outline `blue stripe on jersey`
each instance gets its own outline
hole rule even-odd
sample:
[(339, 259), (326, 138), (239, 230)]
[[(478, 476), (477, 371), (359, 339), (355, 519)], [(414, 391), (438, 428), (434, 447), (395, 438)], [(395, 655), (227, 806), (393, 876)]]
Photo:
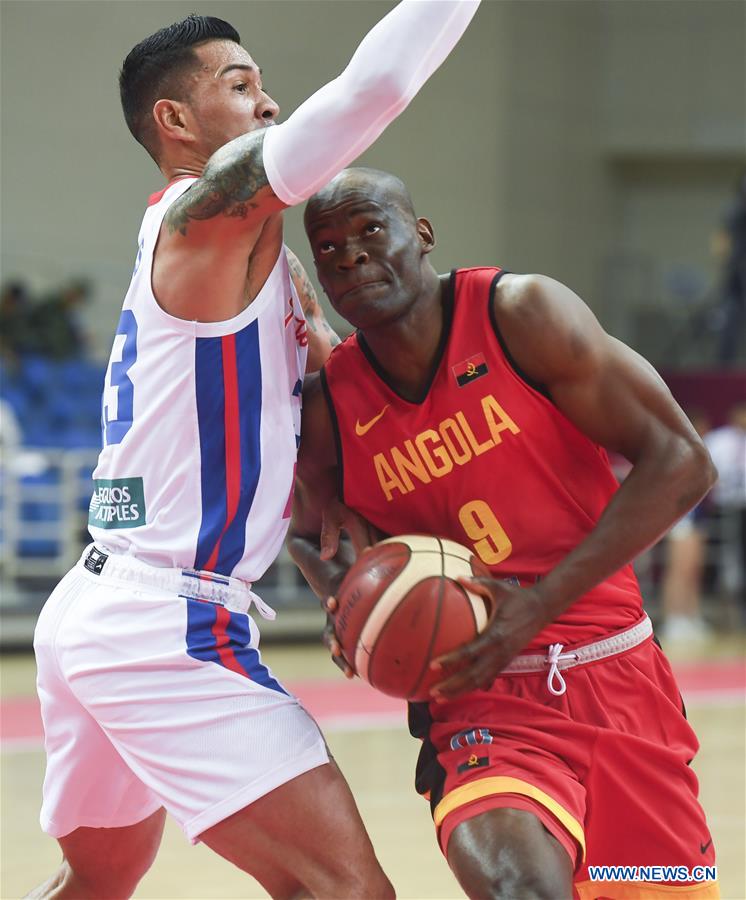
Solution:
[(235, 516), (223, 535), (215, 570), (224, 574), (230, 574), (243, 557), (246, 543), (246, 523), (258, 485), (261, 471), (261, 451), (260, 436), (262, 405), (262, 375), (260, 354), (258, 321), (256, 320), (235, 335), (236, 360), (239, 400), (238, 404), (241, 466), (239, 503)]
[(238, 395), (238, 426), (240, 446), (240, 472), (239, 499), (234, 517), (226, 527), (227, 507), (225, 409), (223, 342), (221, 337), (197, 338), (195, 342), (195, 372), (197, 409), (200, 443), (202, 512), (194, 568), (201, 569), (205, 567), (216, 545), (220, 541), (217, 559), (211, 569), (229, 576), (245, 553), (246, 523), (257, 488), (261, 470), (260, 438), (262, 385), (258, 320), (235, 334), (236, 367)]
[(248, 615), (230, 612), (230, 623), (226, 628), (226, 632), (231, 639), (231, 644), (236, 658), (252, 680), (270, 689), (283, 693), (287, 693), (261, 662), (258, 651), (254, 648), (247, 646), (250, 641), (250, 623)]
[(201, 519), (194, 568), (203, 569), (222, 531), (227, 516), (227, 501), (225, 467), (225, 417), (222, 348), (221, 337), (209, 338), (197, 338), (195, 342), (195, 382), (201, 465)]
[(187, 630), (186, 634), (187, 654), (196, 659), (221, 664), (220, 656), (215, 648), (215, 637), (211, 630), (216, 618), (216, 612), (213, 604), (206, 602), (187, 598)]
[(186, 635), (187, 653), (190, 657), (203, 661), (212, 662), (236, 672), (239, 667), (247, 678), (263, 686), (281, 693), (288, 694), (260, 661), (258, 651), (250, 646), (250, 621), (247, 614), (223, 610), (228, 616), (225, 633), (229, 640), (223, 646), (223, 653), (228, 654), (238, 665), (234, 667), (232, 662), (226, 665), (216, 647), (217, 638), (213, 630), (218, 616), (218, 607), (209, 602), (187, 598), (187, 628)]

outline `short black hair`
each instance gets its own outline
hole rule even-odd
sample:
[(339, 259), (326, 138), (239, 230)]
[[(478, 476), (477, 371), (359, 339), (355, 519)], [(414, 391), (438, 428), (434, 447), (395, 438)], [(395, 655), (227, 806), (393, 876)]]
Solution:
[(131, 133), (156, 161), (157, 143), (152, 114), (153, 106), (157, 100), (167, 95), (169, 99), (184, 100), (183, 89), (179, 84), (179, 76), (198, 63), (193, 50), (194, 46), (209, 40), (228, 40), (240, 44), (240, 35), (232, 25), (218, 18), (191, 14), (187, 18), (159, 30), (136, 45), (125, 58), (119, 77), (120, 96), (125, 119)]

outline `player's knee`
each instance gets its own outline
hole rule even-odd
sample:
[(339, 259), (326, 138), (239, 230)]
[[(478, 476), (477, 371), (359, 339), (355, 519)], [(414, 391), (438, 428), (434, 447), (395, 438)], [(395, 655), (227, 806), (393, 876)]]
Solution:
[(377, 898), (377, 900), (393, 900), (396, 896), (394, 887), (379, 866), (365, 872), (359, 872), (346, 876), (338, 881), (340, 896), (351, 898)]
[(493, 900), (507, 900), (519, 897), (523, 900), (561, 900), (572, 896), (572, 890), (563, 878), (558, 878), (556, 873), (542, 871), (524, 859), (520, 865), (516, 865), (514, 860), (498, 860), (485, 872), (484, 885), (485, 890), (478, 895)]
[(517, 897), (528, 900), (564, 900), (572, 897), (572, 863), (558, 841), (546, 832), (540, 822), (530, 813), (500, 808), (462, 823), (454, 831), (448, 846), (448, 862), (468, 896), (488, 900), (505, 900)]
[(162, 810), (143, 822), (121, 829), (82, 829), (59, 841), (64, 854), (63, 875), (63, 889), (60, 896), (101, 898), (128, 897), (133, 894), (139, 882), (153, 863), (158, 850), (165, 815)]
[(27, 895), (28, 900), (65, 900), (70, 897), (76, 900), (100, 900), (103, 896), (115, 900), (119, 898), (129, 898), (134, 892), (145, 870), (138, 872), (136, 868), (122, 868), (107, 865), (101, 860), (93, 860), (87, 864), (73, 865), (65, 858), (60, 868), (53, 877)]
[(509, 900), (519, 897), (523, 900), (561, 900), (572, 897), (572, 888), (568, 879), (555, 870), (543, 869), (530, 859), (505, 847), (494, 856), (480, 860), (470, 860), (468, 865), (454, 871), (468, 896), (488, 900)]
[(320, 867), (317, 861), (314, 883), (308, 885), (315, 896), (329, 896), (350, 898), (380, 898), (380, 900), (391, 900), (396, 896), (394, 888), (381, 867), (371, 848), (370, 852), (363, 857), (353, 854), (352, 858), (340, 855), (334, 859), (328, 860), (326, 866)]
[(126, 898), (131, 897), (140, 881), (152, 864), (153, 858), (136, 857), (127, 859), (112, 859), (105, 861), (96, 861), (92, 865), (69, 867), (69, 874), (65, 880), (67, 884), (75, 886), (76, 892), (70, 896), (97, 898)]

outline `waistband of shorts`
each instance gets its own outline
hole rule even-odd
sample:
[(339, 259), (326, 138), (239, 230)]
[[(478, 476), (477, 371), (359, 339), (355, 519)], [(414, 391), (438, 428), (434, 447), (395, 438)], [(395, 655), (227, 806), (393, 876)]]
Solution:
[(130, 583), (136, 583), (159, 589), (171, 591), (185, 599), (201, 600), (223, 606), (233, 611), (247, 613), (253, 603), (264, 618), (275, 619), (275, 612), (251, 591), (251, 583), (210, 571), (153, 566), (134, 557), (113, 553), (100, 545), (91, 544), (84, 549), (78, 565), (94, 576), (101, 576)]
[(528, 674), (545, 672), (547, 667), (554, 666), (560, 670), (566, 669), (611, 657), (625, 652), (641, 644), (653, 635), (653, 628), (650, 618), (645, 614), (641, 620), (629, 628), (594, 642), (565, 650), (561, 645), (552, 645), (560, 648), (563, 652), (555, 654), (521, 654), (515, 657), (499, 674)]

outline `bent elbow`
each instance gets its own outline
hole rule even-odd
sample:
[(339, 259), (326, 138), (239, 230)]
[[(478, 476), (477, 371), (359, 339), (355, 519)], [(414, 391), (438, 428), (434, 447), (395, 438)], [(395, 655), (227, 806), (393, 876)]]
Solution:
[(695, 503), (699, 501), (709, 492), (716, 482), (718, 477), (718, 472), (705, 445), (700, 442), (690, 442), (689, 447), (687, 467), (688, 482), (692, 496), (696, 497)]

